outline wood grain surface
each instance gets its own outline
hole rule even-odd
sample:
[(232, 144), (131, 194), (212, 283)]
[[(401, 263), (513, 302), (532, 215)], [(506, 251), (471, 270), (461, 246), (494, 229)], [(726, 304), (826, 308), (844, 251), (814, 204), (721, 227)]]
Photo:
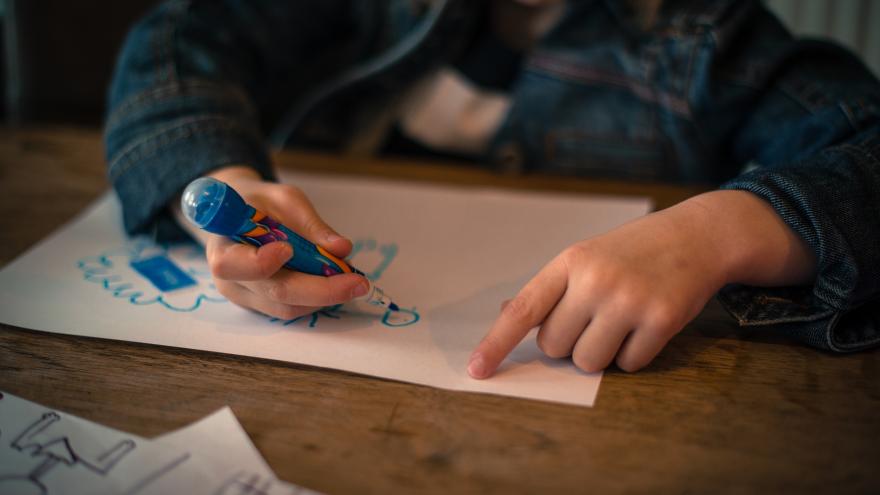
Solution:
[[(595, 408), (584, 408), (478, 394), (454, 392), (299, 365), (245, 357), (61, 335), (0, 325), (0, 390), (139, 435), (153, 436), (188, 423), (229, 404), (256, 445), (281, 479), (330, 493), (880, 493), (880, 351), (835, 356), (795, 344), (766, 332), (743, 332), (714, 302), (647, 369), (631, 375), (611, 368), (604, 377)], [(5, 264), (69, 219), (107, 189), (99, 132), (73, 129), (0, 130), (0, 264)], [(499, 177), (487, 172), (440, 164), (417, 164), (288, 152), (275, 156), (281, 167), (464, 184), (489, 183), (504, 187), (565, 191), (651, 195), (659, 206), (670, 205), (699, 189), (540, 177)]]

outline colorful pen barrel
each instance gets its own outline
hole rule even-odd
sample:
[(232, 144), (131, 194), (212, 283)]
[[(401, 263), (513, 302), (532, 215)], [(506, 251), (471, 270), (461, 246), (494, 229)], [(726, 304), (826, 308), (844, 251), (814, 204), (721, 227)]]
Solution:
[[(284, 265), (290, 269), (315, 275), (331, 276), (343, 273), (355, 273), (365, 276), (362, 272), (353, 267), (345, 261), (333, 255), (289, 229), (276, 220), (246, 203), (234, 189), (219, 180), (205, 177), (193, 181), (186, 187), (181, 200), (181, 207), (186, 218), (201, 229), (212, 233), (229, 237), (237, 241), (258, 246), (278, 241), (288, 242), (293, 247), (293, 255)], [(383, 292), (371, 282), (370, 289), (364, 297), (368, 303), (389, 308), (395, 311), (399, 309)]]

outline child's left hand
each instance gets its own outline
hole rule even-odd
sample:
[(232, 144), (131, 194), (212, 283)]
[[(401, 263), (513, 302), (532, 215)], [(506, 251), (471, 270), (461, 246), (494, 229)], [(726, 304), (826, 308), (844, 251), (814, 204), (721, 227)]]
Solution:
[(474, 351), (467, 370), (475, 378), (490, 377), (503, 360), (533, 327), (540, 326), (536, 341), (546, 355), (556, 358), (571, 356), (576, 366), (587, 372), (601, 371), (613, 361), (623, 370), (635, 371), (649, 364), (671, 338), (699, 313), (711, 297), (726, 283), (737, 282), (764, 285), (788, 285), (807, 282), (813, 277), (815, 262), (813, 253), (764, 200), (745, 191), (716, 191), (698, 196), (665, 210), (640, 218), (603, 235), (582, 241), (566, 249), (548, 264), (505, 306), (488, 334)]

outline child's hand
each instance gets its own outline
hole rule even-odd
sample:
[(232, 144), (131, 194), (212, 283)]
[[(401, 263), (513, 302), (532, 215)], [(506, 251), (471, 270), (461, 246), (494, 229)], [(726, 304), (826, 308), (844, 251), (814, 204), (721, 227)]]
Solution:
[(549, 263), (505, 306), (488, 334), (473, 353), (467, 371), (475, 378), (490, 377), (502, 361), (533, 328), (540, 325), (536, 343), (548, 356), (558, 358), (571, 356), (575, 365), (587, 372), (601, 371), (613, 361), (623, 370), (635, 371), (649, 364), (671, 338), (699, 313), (716, 291), (730, 281), (762, 285), (786, 285), (806, 282), (813, 277), (815, 258), (802, 240), (785, 225), (768, 203), (746, 191), (717, 191), (695, 197), (676, 206), (641, 218), (603, 235), (580, 242), (568, 248)]
[[(323, 307), (341, 303), (366, 293), (368, 287), (366, 279), (357, 274), (342, 274), (330, 277), (312, 275), (281, 268), (292, 255), (291, 246), (285, 242), (275, 242), (259, 247), (237, 243), (224, 237), (206, 233), (184, 222), (188, 229), (204, 243), (208, 260), (218, 291), (233, 303), (280, 319), (290, 319), (311, 313)], [(340, 258), (347, 256), (353, 245), (324, 223), (304, 194), (296, 187), (263, 181), (255, 171), (246, 167), (227, 167), (214, 172), (210, 176), (229, 184), (251, 205), (276, 219), (297, 233)]]

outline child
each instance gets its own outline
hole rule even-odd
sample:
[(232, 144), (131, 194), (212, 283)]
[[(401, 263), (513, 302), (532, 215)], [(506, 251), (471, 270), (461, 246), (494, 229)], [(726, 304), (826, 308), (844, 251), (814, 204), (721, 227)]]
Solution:
[[(770, 325), (809, 344), (834, 351), (854, 351), (880, 343), (880, 206), (880, 84), (855, 57), (828, 43), (794, 40), (760, 4), (748, 1), (400, 0), (202, 2), (178, 0), (164, 4), (134, 28), (123, 50), (112, 84), (106, 138), (109, 175), (122, 201), (126, 228), (131, 233), (151, 231), (164, 240), (180, 231), (173, 214), (181, 189), (196, 176), (211, 175), (232, 184), (247, 200), (336, 255), (346, 256), (352, 244), (323, 222), (300, 189), (274, 183), (262, 128), (272, 126), (274, 143), (342, 150), (451, 156), (490, 164), (508, 173), (529, 171), (717, 184), (719, 188), (570, 247), (556, 257), (508, 303), (472, 357), (467, 371), (475, 378), (487, 378), (530, 329), (539, 325), (538, 344), (549, 357), (570, 356), (583, 371), (599, 371), (613, 362), (628, 372), (645, 367), (715, 293), (742, 325)], [(279, 242), (256, 249), (213, 236), (203, 240), (219, 291), (235, 303), (278, 318), (290, 318), (354, 298), (367, 288), (356, 274), (322, 278), (280, 269), (291, 248)]]

